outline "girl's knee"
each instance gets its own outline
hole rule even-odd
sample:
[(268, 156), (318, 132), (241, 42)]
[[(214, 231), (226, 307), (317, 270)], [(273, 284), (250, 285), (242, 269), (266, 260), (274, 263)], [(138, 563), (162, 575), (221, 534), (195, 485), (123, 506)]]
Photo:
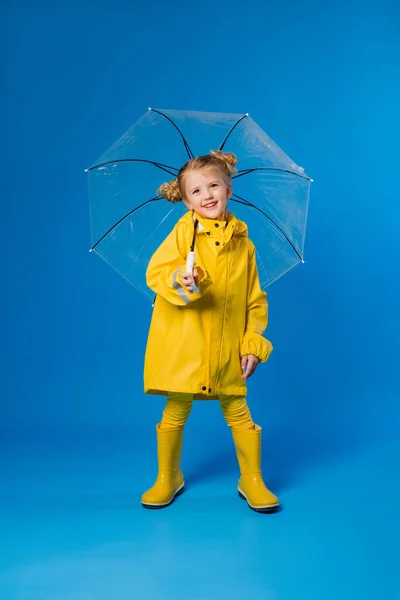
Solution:
[(168, 396), (167, 402), (165, 407), (160, 425), (160, 429), (176, 429), (184, 426), (191, 412), (193, 400), (193, 396), (189, 394), (174, 394)]
[(228, 426), (232, 429), (254, 429), (254, 423), (251, 416), (245, 397), (237, 396), (224, 396), (220, 399), (220, 403), (223, 414)]

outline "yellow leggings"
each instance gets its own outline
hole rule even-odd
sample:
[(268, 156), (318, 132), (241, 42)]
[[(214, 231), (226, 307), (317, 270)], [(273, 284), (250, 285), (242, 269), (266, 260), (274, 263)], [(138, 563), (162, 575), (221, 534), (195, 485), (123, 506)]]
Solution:
[[(193, 398), (192, 394), (177, 393), (168, 395), (168, 397), (159, 429), (168, 430), (176, 429), (184, 426), (188, 418), (192, 408)], [(229, 427), (236, 430), (241, 429), (254, 429), (254, 424), (245, 397), (241, 396), (230, 396), (222, 395), (219, 399), (223, 415)]]

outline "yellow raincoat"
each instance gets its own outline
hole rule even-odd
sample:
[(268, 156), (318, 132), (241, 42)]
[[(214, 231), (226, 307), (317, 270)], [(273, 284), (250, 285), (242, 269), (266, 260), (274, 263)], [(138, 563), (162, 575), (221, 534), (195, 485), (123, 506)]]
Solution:
[[(180, 220), (152, 257), (146, 273), (147, 285), (157, 294), (147, 343), (144, 373), (145, 393), (166, 395), (170, 392), (192, 393), (195, 399), (217, 399), (220, 394), (245, 396), (247, 391), (246, 382), (242, 379), (241, 356), (254, 353), (262, 362), (267, 360), (273, 348), (271, 343), (262, 336), (268, 321), (268, 307), (266, 295), (260, 287), (255, 258), (255, 247), (248, 237), (246, 224), (238, 220), (230, 212), (226, 221), (216, 221), (202, 218), (189, 210)], [(199, 273), (197, 290), (192, 293), (188, 292), (181, 282), (180, 273), (185, 271), (186, 258), (189, 252), (194, 229), (194, 216), (198, 219), (195, 247), (195, 266)]]

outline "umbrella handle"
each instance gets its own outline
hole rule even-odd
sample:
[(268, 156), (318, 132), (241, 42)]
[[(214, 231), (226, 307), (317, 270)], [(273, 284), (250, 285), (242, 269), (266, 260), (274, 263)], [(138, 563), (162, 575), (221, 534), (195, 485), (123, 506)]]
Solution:
[(192, 251), (190, 251), (187, 257), (186, 266), (186, 272), (192, 274), (195, 261), (195, 253)]

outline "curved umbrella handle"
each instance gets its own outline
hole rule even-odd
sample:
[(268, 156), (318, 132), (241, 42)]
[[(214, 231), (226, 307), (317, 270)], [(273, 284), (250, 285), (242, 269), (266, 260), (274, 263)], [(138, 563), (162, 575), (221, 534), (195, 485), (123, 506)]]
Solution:
[(190, 251), (187, 257), (186, 266), (186, 272), (192, 274), (195, 261), (195, 253), (192, 251)]

